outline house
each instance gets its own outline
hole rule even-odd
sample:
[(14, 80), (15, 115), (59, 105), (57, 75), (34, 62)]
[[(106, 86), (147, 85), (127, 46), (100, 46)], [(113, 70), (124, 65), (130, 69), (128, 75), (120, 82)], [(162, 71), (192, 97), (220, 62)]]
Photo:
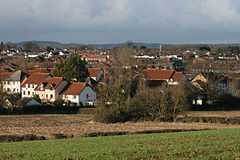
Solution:
[(85, 83), (77, 82), (75, 83), (71, 83), (66, 89), (63, 93), (62, 97), (65, 102), (77, 106), (81, 106), (81, 105), (85, 106), (92, 105), (90, 106), (95, 105), (96, 101), (96, 92), (88, 85)]
[(0, 80), (2, 84), (3, 90), (4, 91), (10, 94), (14, 94), (19, 93), (20, 95), (21, 91), (21, 83), (25, 77), (25, 75), (22, 71), (18, 70), (20, 71), (12, 72), (0, 72)]
[(202, 94), (202, 96), (200, 93), (199, 95), (195, 95), (192, 99), (192, 105), (195, 106), (204, 106), (206, 104), (207, 100), (207, 99), (206, 95)]
[(100, 68), (88, 68), (89, 77), (96, 82), (97, 82), (101, 81), (104, 77), (104, 71)]
[(23, 99), (25, 97), (33, 97), (36, 93), (35, 91), (36, 87), (46, 81), (46, 80), (49, 76), (49, 74), (47, 73), (35, 73), (31, 74), (28, 78), (23, 81), (21, 85), (22, 88), (21, 93), (22, 91), (22, 95)]
[(208, 82), (207, 78), (201, 73), (199, 73), (191, 80), (191, 84), (198, 89), (203, 90), (204, 90), (204, 89), (206, 86)]
[(56, 101), (56, 100), (61, 98), (60, 95), (60, 93), (64, 90), (68, 83), (69, 82), (65, 81), (62, 77), (49, 77), (43, 81), (39, 84), (38, 85), (35, 89), (35, 94), (38, 95), (41, 100), (47, 102), (52, 102)]
[(83, 60), (90, 63), (105, 63), (110, 61), (111, 60), (110, 55), (104, 54), (88, 53), (84, 53), (79, 56), (81, 56), (81, 60)]
[(152, 69), (148, 69), (144, 70), (144, 74), (146, 85), (150, 87), (162, 86), (171, 85), (178, 85), (183, 79), (183, 74), (174, 70), (164, 69), (160, 69), (150, 68)]

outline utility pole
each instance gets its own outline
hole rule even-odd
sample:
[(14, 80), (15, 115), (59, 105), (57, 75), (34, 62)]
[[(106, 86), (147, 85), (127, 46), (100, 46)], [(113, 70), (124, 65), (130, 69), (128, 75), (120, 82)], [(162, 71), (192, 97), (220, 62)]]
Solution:
[(158, 67), (160, 67), (160, 63), (162, 52), (162, 45), (160, 43), (159, 50), (158, 57), (159, 55), (158, 63)]

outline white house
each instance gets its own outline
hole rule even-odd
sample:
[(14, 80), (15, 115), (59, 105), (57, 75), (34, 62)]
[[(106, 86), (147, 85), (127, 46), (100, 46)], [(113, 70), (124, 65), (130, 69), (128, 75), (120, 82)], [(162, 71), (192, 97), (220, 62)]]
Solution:
[(81, 83), (77, 82), (79, 83), (73, 83), (69, 85), (63, 93), (63, 95), (62, 97), (64, 101), (73, 105), (79, 106), (83, 105), (84, 106), (90, 105), (94, 105), (96, 101), (96, 93), (90, 86), (85, 83)]
[(49, 74), (47, 73), (35, 73), (31, 74), (28, 78), (23, 81), (21, 86), (22, 88), (21, 93), (22, 91), (22, 97), (25, 98), (25, 97), (27, 98), (32, 97), (36, 94), (35, 90), (37, 86), (44, 82), (49, 76)]
[(21, 71), (17, 71), (15, 72), (0, 72), (0, 80), (2, 85), (3, 91), (4, 91), (10, 94), (19, 93), (20, 95), (21, 91), (21, 83), (24, 78), (25, 78), (23, 73)]
[(35, 94), (39, 96), (39, 98), (43, 101), (47, 101), (52, 102), (56, 101), (56, 100), (61, 98), (60, 95), (60, 93), (64, 90), (68, 83), (61, 77), (49, 77), (36, 87), (35, 92)]

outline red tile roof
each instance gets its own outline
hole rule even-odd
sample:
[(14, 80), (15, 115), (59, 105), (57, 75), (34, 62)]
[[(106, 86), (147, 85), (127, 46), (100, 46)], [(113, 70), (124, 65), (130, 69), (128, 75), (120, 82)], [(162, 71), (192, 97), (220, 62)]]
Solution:
[(29, 70), (28, 72), (29, 74), (38, 73), (50, 73), (52, 70), (52, 68), (36, 68), (38, 69)]
[(2, 71), (4, 72), (0, 72), (0, 80), (2, 80), (10, 77), (13, 73), (14, 72), (8, 72)]
[(52, 78), (48, 78), (47, 81), (48, 84), (55, 84), (56, 86), (60, 84), (63, 80), (63, 77), (50, 77)]
[[(50, 86), (50, 89), (56, 89), (61, 83), (62, 82), (64, 81), (63, 77), (50, 77), (46, 79), (42, 82), (44, 84), (44, 88), (48, 87), (49, 88)], [(40, 85), (34, 90), (42, 90)]]
[(79, 95), (86, 86), (86, 83), (80, 82), (74, 82), (76, 83), (71, 83), (67, 88), (64, 93), (64, 95)]
[(183, 78), (183, 74), (181, 72), (177, 72), (173, 70), (163, 69), (146, 69), (145, 71), (144, 69), (144, 74), (146, 79), (149, 80), (168, 80), (173, 79), (175, 81), (179, 81)]
[(47, 73), (34, 73), (30, 75), (27, 79), (23, 81), (22, 86), (24, 86), (26, 84), (40, 84), (46, 80), (49, 76), (49, 74)]
[(101, 69), (99, 68), (88, 68), (88, 72), (90, 77), (97, 77), (98, 75), (101, 71)]
[(175, 71), (173, 70), (157, 69), (146, 69), (145, 71), (144, 69), (144, 74), (146, 79), (149, 80), (169, 80), (173, 75)]

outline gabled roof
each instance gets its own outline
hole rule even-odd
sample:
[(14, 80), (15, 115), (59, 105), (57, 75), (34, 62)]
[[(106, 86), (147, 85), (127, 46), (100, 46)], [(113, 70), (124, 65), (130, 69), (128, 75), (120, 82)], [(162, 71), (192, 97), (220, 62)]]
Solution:
[(21, 81), (22, 77), (22, 73), (19, 69), (19, 71), (13, 72), (0, 72), (0, 80), (15, 81)]
[(29, 74), (38, 73), (49, 73), (54, 69), (50, 68), (35, 68), (37, 69), (29, 70), (28, 72)]
[(88, 72), (90, 77), (97, 77), (100, 72), (101, 72), (101, 68), (88, 68)]
[(35, 73), (31, 74), (24, 82), (23, 80), (22, 86), (24, 86), (26, 84), (40, 84), (46, 80), (49, 76), (49, 74), (47, 73)]
[(205, 83), (209, 82), (208, 81), (206, 77), (201, 73), (198, 73), (192, 80), (192, 82), (201, 81)]
[[(56, 89), (61, 83), (62, 82), (64, 81), (63, 77), (49, 77), (45, 79), (41, 84), (45, 85), (44, 86), (44, 89), (48, 88), (49, 89)], [(39, 85), (36, 89), (36, 90), (40, 90), (41, 86), (40, 83)]]
[(180, 81), (183, 79), (183, 75), (182, 72), (178, 72), (174, 70), (164, 69), (158, 69), (150, 68), (152, 69), (148, 69), (144, 70), (144, 74), (146, 79), (149, 80), (168, 80), (172, 79), (174, 81)]
[(10, 77), (12, 73), (13, 72), (9, 72), (3, 71), (4, 72), (0, 72), (0, 80), (4, 80)]
[(79, 95), (87, 85), (85, 82), (73, 82), (75, 83), (71, 83), (64, 92), (63, 94), (66, 95)]
[(153, 68), (144, 70), (144, 74), (146, 79), (149, 80), (167, 80), (171, 79), (171, 78), (173, 75), (175, 71), (174, 70), (160, 69), (151, 69)]

